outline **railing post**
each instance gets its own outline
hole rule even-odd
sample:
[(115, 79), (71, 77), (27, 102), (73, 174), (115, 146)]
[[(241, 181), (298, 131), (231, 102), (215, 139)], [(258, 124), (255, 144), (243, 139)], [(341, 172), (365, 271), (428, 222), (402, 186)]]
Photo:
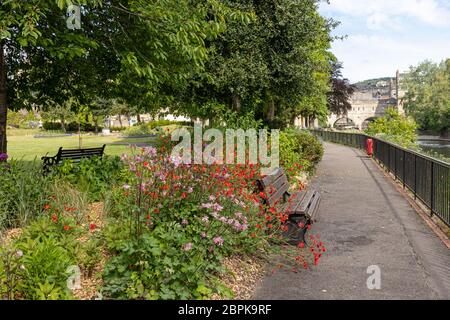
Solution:
[(405, 190), (406, 186), (406, 180), (405, 182), (406, 178), (406, 153), (404, 149), (403, 151), (403, 179), (402, 177), (403, 181), (403, 187)]
[(388, 173), (390, 173), (391, 169), (391, 163), (390, 159), (391, 161), (390, 150), (390, 145), (388, 144), (386, 144), (387, 148), (388, 161), (387, 164)]
[(416, 201), (417, 199), (417, 156), (418, 155), (414, 154), (414, 197)]
[(434, 178), (434, 163), (435, 162), (431, 161), (431, 185), (430, 190), (431, 188), (431, 196), (430, 194), (431, 199), (430, 203), (431, 211), (431, 218), (434, 214), (434, 200), (435, 202), (434, 195), (434, 187), (435, 183)]
[(395, 180), (397, 180), (397, 149), (398, 148), (394, 147), (394, 172)]

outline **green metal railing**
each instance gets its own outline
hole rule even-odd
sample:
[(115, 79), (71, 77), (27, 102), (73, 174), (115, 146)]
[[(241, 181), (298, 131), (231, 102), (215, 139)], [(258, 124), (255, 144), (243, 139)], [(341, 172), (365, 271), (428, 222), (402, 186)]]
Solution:
[(450, 226), (450, 164), (404, 148), (399, 146), (364, 134), (313, 130), (312, 133), (324, 140), (365, 150), (368, 138), (373, 140), (374, 151), (373, 158), (379, 162), (386, 170), (394, 175), (396, 179), (402, 183), (404, 188), (408, 189), (413, 193), (416, 200), (419, 200), (430, 209), (431, 215), (435, 215), (441, 219), (447, 226)]

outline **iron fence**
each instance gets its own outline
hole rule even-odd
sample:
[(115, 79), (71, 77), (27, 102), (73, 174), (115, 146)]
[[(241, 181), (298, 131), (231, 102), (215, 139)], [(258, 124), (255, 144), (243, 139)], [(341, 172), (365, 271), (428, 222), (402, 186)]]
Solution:
[(447, 226), (450, 226), (450, 164), (404, 148), (388, 142), (359, 133), (349, 133), (317, 130), (313, 130), (314, 134), (322, 138), (323, 140), (341, 144), (365, 150), (368, 138), (373, 140), (374, 151), (373, 155), (374, 159), (403, 184), (403, 187), (408, 189), (414, 194), (414, 198), (419, 200), (430, 209), (431, 215), (435, 215), (441, 219)]

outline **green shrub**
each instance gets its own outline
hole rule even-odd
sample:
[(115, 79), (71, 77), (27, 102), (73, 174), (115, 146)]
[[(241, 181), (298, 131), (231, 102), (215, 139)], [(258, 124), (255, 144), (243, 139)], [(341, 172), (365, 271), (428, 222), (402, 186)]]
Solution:
[(417, 131), (417, 124), (411, 119), (400, 115), (396, 109), (392, 108), (387, 108), (385, 116), (378, 118), (373, 122), (368, 125), (368, 128), (365, 132), (369, 135), (376, 136), (400, 145), (405, 147), (409, 147), (415, 144), (417, 139), (416, 129)]
[(323, 156), (323, 147), (319, 140), (313, 135), (307, 131), (302, 131), (294, 129), (288, 129), (280, 132), (280, 162), (290, 176), (296, 176), (302, 171), (312, 174)]
[(42, 167), (40, 161), (28, 162), (12, 160), (7, 163), (0, 163), (0, 229), (7, 228), (11, 228), (23, 226), (36, 217), (42, 212), (42, 209), (49, 196), (50, 178), (42, 176)]
[(190, 122), (183, 122), (167, 120), (158, 120), (156, 121), (152, 121), (145, 123), (139, 123), (133, 126), (129, 127), (125, 129), (123, 134), (126, 136), (139, 136), (144, 135), (157, 134), (160, 128), (165, 126), (174, 125), (184, 126), (193, 124)]
[(136, 125), (126, 128), (127, 129), (123, 131), (123, 135), (126, 136), (141, 136), (146, 135), (155, 134), (155, 131), (150, 126), (145, 123), (141, 123), (141, 124)]
[[(76, 257), (77, 245), (74, 234), (61, 231), (57, 224), (52, 222), (48, 216), (44, 216), (33, 222), (26, 228), (21, 236), (8, 246), (1, 246), (0, 251), (0, 292), (4, 297), (17, 299), (48, 300), (66, 299), (70, 298), (70, 292), (67, 286), (67, 281), (71, 275), (69, 267), (76, 265)], [(10, 281), (12, 276), (15, 281)]]
[(101, 199), (105, 191), (109, 190), (116, 184), (123, 180), (126, 174), (123, 169), (124, 166), (119, 157), (103, 156), (102, 158), (98, 157), (94, 157), (87, 159), (82, 159), (79, 163), (75, 163), (69, 160), (62, 163), (62, 165), (55, 167), (54, 172), (57, 177), (66, 181), (67, 181), (78, 189), (87, 193), (91, 201), (97, 201)]
[(118, 126), (112, 126), (109, 128), (111, 131), (112, 132), (121, 132), (126, 130), (128, 128), (123, 126), (122, 127)]
[[(82, 132), (93, 132), (95, 131), (95, 127), (93, 124), (89, 123), (85, 123), (79, 124), (75, 122), (70, 122), (65, 124), (65, 128), (66, 132), (78, 132), (79, 128), (80, 128)], [(43, 123), (43, 129), (49, 131), (58, 131), (62, 130), (61, 123), (57, 122), (49, 122), (47, 121)], [(97, 128), (99, 132), (104, 128), (100, 126)]]

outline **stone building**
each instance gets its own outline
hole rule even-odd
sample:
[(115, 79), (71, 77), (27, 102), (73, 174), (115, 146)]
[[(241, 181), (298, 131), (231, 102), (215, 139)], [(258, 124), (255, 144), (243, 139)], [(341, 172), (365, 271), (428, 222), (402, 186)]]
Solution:
[(403, 104), (403, 99), (405, 92), (401, 86), (401, 82), (403, 75), (397, 71), (396, 76), (392, 78), (387, 78), (368, 80), (356, 84), (356, 89), (350, 100), (352, 107), (346, 114), (337, 115), (333, 114), (328, 117), (328, 126), (334, 128), (350, 128), (365, 129), (368, 123), (373, 120), (384, 115), (387, 107), (396, 107), (402, 115), (404, 113)]
[[(355, 84), (356, 89), (350, 100), (352, 107), (347, 113), (338, 115), (334, 114), (329, 115), (327, 122), (328, 127), (340, 129), (347, 129), (354, 128), (362, 130), (366, 128), (368, 123), (378, 117), (382, 117), (385, 113), (386, 108), (391, 107), (396, 107), (403, 115), (404, 111), (402, 98), (406, 95), (401, 86), (401, 82), (403, 75), (398, 70), (395, 77), (367, 80)], [(319, 127), (319, 121), (303, 117), (298, 117), (295, 122), (295, 126), (304, 128)]]

